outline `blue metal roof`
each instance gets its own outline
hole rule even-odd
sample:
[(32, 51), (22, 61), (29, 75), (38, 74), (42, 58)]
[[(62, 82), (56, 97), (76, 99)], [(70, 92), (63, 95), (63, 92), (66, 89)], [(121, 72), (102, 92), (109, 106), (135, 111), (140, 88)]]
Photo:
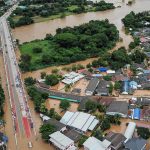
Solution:
[(145, 74), (149, 74), (150, 72), (150, 70), (143, 70), (144, 75)]
[(97, 69), (101, 72), (106, 72), (108, 69), (104, 67), (101, 67)]
[(139, 121), (140, 117), (140, 109), (139, 108), (135, 108), (134, 111), (133, 117), (134, 119), (138, 119)]
[(131, 89), (132, 87), (133, 89), (138, 87), (138, 86), (137, 82), (133, 81), (132, 80), (129, 84)]
[(129, 81), (128, 80), (124, 80), (126, 81), (122, 81), (124, 82), (123, 85), (123, 92), (127, 92), (128, 94), (129, 90)]

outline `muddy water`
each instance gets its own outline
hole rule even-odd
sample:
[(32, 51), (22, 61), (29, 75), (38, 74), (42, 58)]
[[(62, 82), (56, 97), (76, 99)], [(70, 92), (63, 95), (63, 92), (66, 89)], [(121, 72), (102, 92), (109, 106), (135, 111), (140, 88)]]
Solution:
[[(40, 39), (44, 38), (47, 33), (55, 34), (56, 29), (58, 28), (62, 28), (67, 26), (71, 26), (71, 27), (82, 24), (83, 23), (89, 22), (91, 20), (96, 20), (109, 19), (110, 22), (115, 24), (120, 32), (120, 35), (123, 39), (124, 44), (127, 48), (128, 45), (132, 40), (131, 36), (128, 35), (128, 36), (124, 34), (123, 25), (121, 21), (122, 18), (131, 11), (139, 12), (147, 10), (150, 10), (150, 0), (132, 0), (135, 2), (130, 6), (126, 5), (127, 1), (128, 0), (113, 0), (111, 1), (115, 3), (115, 5), (121, 5), (121, 8), (117, 8), (113, 10), (111, 10), (100, 12), (92, 12), (75, 15), (68, 16), (62, 19), (49, 20), (49, 21), (37, 23), (31, 25), (20, 27), (17, 28), (13, 30), (14, 37), (21, 40), (20, 41), (21, 43), (34, 40), (36, 39)], [(107, 0), (105, 1), (110, 1), (108, 0)]]

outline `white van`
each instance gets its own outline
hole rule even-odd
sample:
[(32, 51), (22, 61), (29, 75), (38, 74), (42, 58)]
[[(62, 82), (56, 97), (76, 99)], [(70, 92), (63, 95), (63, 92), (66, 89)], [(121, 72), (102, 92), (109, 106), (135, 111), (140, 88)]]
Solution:
[(32, 145), (32, 142), (28, 142), (28, 147), (30, 148), (34, 147)]

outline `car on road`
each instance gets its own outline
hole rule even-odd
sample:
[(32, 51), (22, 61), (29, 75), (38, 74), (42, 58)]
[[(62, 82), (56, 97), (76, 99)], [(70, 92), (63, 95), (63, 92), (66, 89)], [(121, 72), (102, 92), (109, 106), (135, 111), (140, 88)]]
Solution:
[(32, 145), (32, 142), (28, 142), (28, 147), (30, 148), (34, 147)]

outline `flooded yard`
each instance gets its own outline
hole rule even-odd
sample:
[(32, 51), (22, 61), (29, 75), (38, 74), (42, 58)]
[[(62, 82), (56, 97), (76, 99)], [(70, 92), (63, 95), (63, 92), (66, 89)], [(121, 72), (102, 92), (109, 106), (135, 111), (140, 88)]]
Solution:
[[(61, 114), (61, 109), (59, 108), (59, 104), (62, 102), (59, 100), (51, 99), (49, 98), (46, 103), (47, 108), (49, 109), (54, 108), (57, 113), (60, 114)], [(71, 105), (69, 109), (68, 110), (68, 111), (72, 111), (73, 112), (77, 111), (77, 109), (79, 105), (80, 104), (70, 102)]]

